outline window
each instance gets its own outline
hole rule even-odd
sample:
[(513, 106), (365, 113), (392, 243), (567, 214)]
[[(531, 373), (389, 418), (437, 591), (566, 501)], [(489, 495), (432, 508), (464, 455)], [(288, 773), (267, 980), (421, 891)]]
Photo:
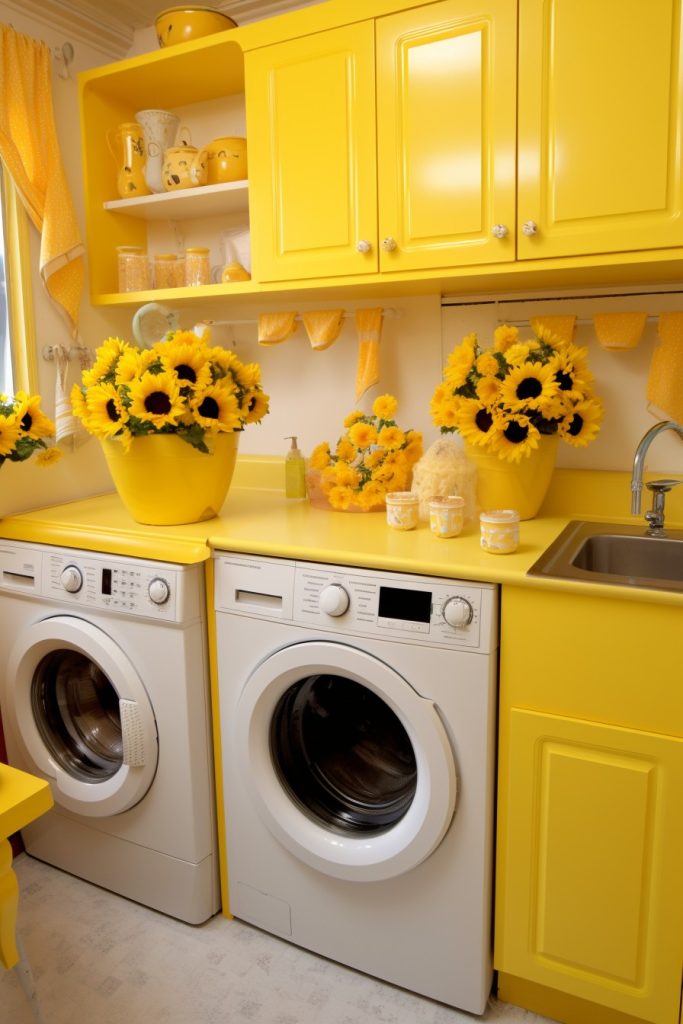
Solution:
[(21, 389), (34, 393), (37, 388), (37, 372), (30, 262), (30, 244), (28, 219), (11, 179), (2, 166), (0, 181), (0, 393), (11, 394)]

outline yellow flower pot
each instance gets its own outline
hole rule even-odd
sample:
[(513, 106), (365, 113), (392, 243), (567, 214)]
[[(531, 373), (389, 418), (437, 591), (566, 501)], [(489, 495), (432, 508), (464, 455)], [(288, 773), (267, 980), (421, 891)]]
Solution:
[(211, 454), (202, 453), (177, 436), (160, 434), (134, 438), (130, 449), (127, 453), (119, 442), (102, 440), (102, 448), (116, 489), (127, 510), (138, 523), (153, 525), (177, 525), (203, 521), (214, 517), (219, 513), (228, 491), (234, 471), (238, 449), (239, 433), (223, 433), (205, 438)]
[(555, 434), (541, 437), (538, 449), (531, 452), (528, 458), (522, 458), (518, 464), (499, 459), (497, 455), (486, 452), (477, 446), (465, 443), (465, 452), (477, 469), (477, 499), (480, 510), (503, 509), (516, 509), (522, 520), (531, 519), (536, 515), (544, 499), (551, 481), (555, 465), (559, 436)]

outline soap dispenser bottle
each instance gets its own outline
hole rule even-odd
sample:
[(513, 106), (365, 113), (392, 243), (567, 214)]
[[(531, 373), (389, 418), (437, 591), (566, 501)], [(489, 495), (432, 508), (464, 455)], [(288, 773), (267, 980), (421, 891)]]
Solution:
[(291, 446), (285, 457), (285, 493), (287, 498), (301, 499), (306, 497), (305, 468), (305, 460), (297, 445), (297, 436), (290, 436), (285, 439), (291, 440)]

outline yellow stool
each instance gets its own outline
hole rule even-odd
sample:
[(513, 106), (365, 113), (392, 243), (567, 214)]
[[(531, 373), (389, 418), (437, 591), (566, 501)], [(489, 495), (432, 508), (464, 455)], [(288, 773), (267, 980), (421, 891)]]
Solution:
[(37, 1022), (42, 1021), (30, 968), (22, 949), (17, 946), (16, 926), (19, 891), (17, 879), (12, 867), (12, 852), (9, 836), (21, 829), (50, 809), (54, 803), (49, 785), (46, 781), (0, 763), (0, 963), (6, 968), (14, 968), (21, 984), (32, 1005)]

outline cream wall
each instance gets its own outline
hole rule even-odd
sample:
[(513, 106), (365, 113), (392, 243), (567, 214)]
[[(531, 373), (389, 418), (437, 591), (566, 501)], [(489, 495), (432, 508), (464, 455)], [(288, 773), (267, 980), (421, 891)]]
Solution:
[[(392, 392), (399, 400), (398, 423), (424, 431), (426, 444), (438, 436), (429, 419), (429, 401), (448, 351), (466, 333), (476, 329), (483, 340), (490, 338), (498, 320), (528, 320), (529, 316), (544, 312), (571, 312), (585, 319), (598, 309), (645, 309), (654, 316), (663, 309), (683, 308), (683, 295), (648, 294), (617, 299), (578, 298), (566, 292), (511, 304), (502, 296), (442, 309), (439, 297), (411, 298), (391, 297), (340, 303), (331, 292), (312, 295), (309, 303), (265, 302), (250, 308), (212, 305), (178, 310), (184, 328), (207, 316), (231, 322), (214, 330), (214, 340), (234, 348), (242, 360), (261, 362), (265, 387), (271, 397), (271, 412), (261, 425), (248, 428), (241, 438), (241, 453), (285, 453), (285, 435), (296, 434), (305, 453), (321, 440), (336, 441), (344, 416), (356, 406), (354, 385), (358, 344), (352, 312), (359, 306), (380, 305), (387, 309), (381, 341), (381, 378), (378, 386), (366, 395), (360, 407), (368, 408), (377, 393)], [(608, 469), (629, 469), (637, 440), (655, 420), (646, 411), (644, 393), (648, 367), (656, 337), (656, 323), (649, 323), (640, 346), (629, 353), (608, 353), (600, 348), (589, 325), (579, 325), (575, 341), (589, 346), (591, 363), (606, 409), (605, 425), (599, 438), (588, 450), (576, 452), (563, 445), (559, 464)], [(3, 466), (0, 515), (108, 491), (112, 488), (97, 443), (91, 439), (75, 452), (67, 452), (59, 464), (44, 470), (30, 463)], [(75, 59), (68, 79), (53, 75), (53, 96), (59, 137), (81, 227), (84, 232), (76, 72), (106, 62), (103, 55), (74, 40)], [(337, 343), (323, 352), (313, 352), (303, 326), (283, 345), (267, 348), (257, 345), (257, 315), (266, 310), (335, 308), (339, 304), (349, 314)], [(94, 349), (109, 333), (129, 337), (133, 309), (92, 308), (86, 298), (82, 306), (81, 341)], [(64, 325), (50, 303), (36, 270), (34, 281), (37, 347), (70, 343)], [(651, 451), (648, 468), (672, 472), (683, 470), (683, 447), (672, 437), (660, 437)], [(39, 34), (51, 47), (62, 45), (64, 38), (27, 21), (0, 1), (0, 18), (32, 36)], [(40, 388), (48, 414), (54, 412), (55, 365), (39, 358)], [(154, 38), (141, 33), (132, 52), (155, 48)], [(33, 266), (38, 266), (38, 238), (32, 228)], [(71, 371), (71, 382), (77, 377), (75, 365)]]

